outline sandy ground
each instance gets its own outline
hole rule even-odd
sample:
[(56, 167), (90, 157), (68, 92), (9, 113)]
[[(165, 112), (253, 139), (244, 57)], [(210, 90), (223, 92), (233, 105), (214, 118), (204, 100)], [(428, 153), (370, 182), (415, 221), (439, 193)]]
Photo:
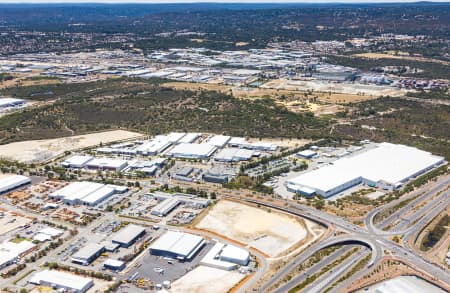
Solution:
[(43, 162), (58, 156), (66, 151), (70, 151), (95, 146), (101, 143), (108, 143), (116, 141), (141, 137), (142, 135), (138, 133), (121, 130), (116, 130), (112, 131), (102, 132), (90, 134), (53, 139), (17, 142), (4, 145), (0, 145), (0, 156), (8, 159), (15, 160), (26, 163), (36, 163)]
[[(329, 95), (329, 100), (326, 96), (318, 97), (322, 100), (328, 100), (332, 102), (333, 100), (349, 102), (349, 98), (353, 98), (355, 102), (358, 101), (377, 98), (382, 95), (401, 96), (405, 94), (406, 90), (399, 89), (388, 86), (382, 86), (365, 84), (336, 83), (317, 80), (286, 80), (280, 79), (271, 81), (261, 86), (263, 88), (270, 88), (275, 89), (303, 91), (311, 90), (324, 93), (332, 92), (330, 93), (347, 94), (337, 98), (335, 95)], [(348, 95), (354, 95), (352, 96), (346, 96)]]
[(173, 283), (169, 291), (172, 293), (180, 292), (201, 293), (218, 293), (227, 292), (245, 276), (237, 271), (227, 271), (215, 268), (212, 268), (204, 266), (199, 266)]
[(197, 224), (197, 228), (208, 230), (249, 245), (263, 252), (272, 257), (278, 256), (303, 239), (307, 237), (307, 230), (298, 220), (287, 215), (279, 213), (273, 211), (269, 212), (265, 210), (230, 201), (222, 200), (210, 210), (210, 212)]

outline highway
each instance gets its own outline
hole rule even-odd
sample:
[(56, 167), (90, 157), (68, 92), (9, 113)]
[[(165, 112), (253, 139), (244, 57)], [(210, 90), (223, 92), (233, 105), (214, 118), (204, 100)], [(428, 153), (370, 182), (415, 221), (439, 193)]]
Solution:
[(331, 254), (325, 257), (302, 273), (296, 276), (272, 292), (277, 293), (284, 293), (288, 291), (292, 288), (306, 280), (306, 278), (313, 275), (317, 273), (324, 267), (332, 263), (357, 246), (345, 246), (335, 251)]
[[(364, 228), (350, 223), (346, 219), (317, 210), (311, 207), (285, 200), (277, 200), (268, 201), (231, 196), (235, 199), (276, 209), (298, 216), (307, 218), (328, 227), (332, 227), (347, 234), (331, 237), (310, 247), (303, 253), (296, 257), (277, 272), (259, 288), (257, 292), (266, 292), (291, 272), (297, 265), (310, 257), (316, 252), (326, 247), (341, 244), (359, 244), (369, 247), (372, 252), (372, 257), (366, 269), (379, 262), (383, 256), (383, 250), (391, 251), (392, 255), (425, 273), (450, 285), (450, 275), (447, 270), (428, 261), (406, 244), (411, 235), (415, 235), (431, 220), (450, 204), (450, 191), (446, 190), (450, 183), (450, 176), (445, 176), (430, 189), (420, 188), (396, 201), (370, 212), (365, 219), (366, 227)], [(412, 214), (409, 222), (415, 224), (407, 229), (405, 225), (399, 225), (399, 231), (383, 231), (373, 224), (373, 219), (376, 214), (409, 198), (417, 197), (400, 210), (403, 214), (423, 202), (429, 200), (426, 204)], [(400, 234), (404, 234), (404, 247), (390, 240), (388, 236)], [(340, 274), (330, 274), (325, 283), (330, 285)], [(388, 224), (396, 221), (396, 216), (390, 216), (382, 222)], [(347, 267), (344, 263), (333, 271), (345, 271)], [(288, 284), (292, 285), (295, 280), (302, 280), (301, 275), (296, 277)], [(355, 257), (353, 256), (349, 259), (355, 261)], [(314, 285), (319, 286), (317, 280)], [(280, 288), (288, 288), (284, 286)]]

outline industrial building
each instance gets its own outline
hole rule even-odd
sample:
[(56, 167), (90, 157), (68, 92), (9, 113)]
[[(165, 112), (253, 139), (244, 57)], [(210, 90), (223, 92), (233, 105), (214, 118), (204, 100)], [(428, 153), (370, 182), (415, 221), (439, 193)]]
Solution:
[(431, 153), (407, 146), (388, 143), (382, 143), (367, 151), (343, 158), (339, 159), (331, 164), (309, 172), (300, 175), (286, 182), (288, 190), (308, 196), (317, 194), (323, 197), (329, 197), (361, 183), (369, 185), (368, 186), (381, 188), (387, 190), (392, 190), (397, 189), (404, 185), (407, 181), (420, 175), (438, 166), (444, 162), (444, 158), (432, 155)]
[(68, 185), (56, 191), (49, 195), (50, 198), (63, 200), (64, 203), (70, 205), (75, 205), (82, 204), (92, 206), (96, 205), (115, 193), (121, 193), (128, 189), (126, 187), (111, 185), (107, 185), (91, 182), (83, 181), (81, 182), (75, 182)]
[(227, 183), (229, 179), (228, 176), (228, 175), (216, 173), (209, 171), (202, 174), (202, 179), (206, 182), (222, 184)]
[(89, 290), (94, 284), (93, 280), (88, 278), (83, 277), (72, 274), (54, 270), (46, 270), (39, 272), (35, 273), (29, 281), (29, 283), (41, 286), (47, 286), (52, 288), (65, 290), (70, 292), (79, 293), (83, 293)]
[(212, 202), (209, 199), (205, 198), (200, 198), (195, 195), (190, 194), (180, 193), (171, 194), (159, 191), (155, 191), (155, 192), (149, 194), (157, 200), (159, 201), (163, 201), (172, 198), (176, 198), (181, 204), (198, 209), (205, 208)]
[(232, 137), (228, 143), (230, 146), (234, 147), (263, 151), (276, 151), (278, 147), (276, 144), (269, 143), (265, 142), (254, 142), (252, 143), (247, 141), (245, 138), (241, 137)]
[(217, 242), (204, 257), (200, 263), (203, 265), (226, 270), (231, 270), (235, 269), (240, 265), (245, 266), (249, 263), (250, 257), (249, 252), (245, 250), (230, 244), (225, 244)]
[(22, 175), (9, 175), (4, 177), (0, 178), (0, 194), (2, 194), (13, 190), (31, 183), (31, 179), (27, 177)]
[(317, 152), (316, 152), (312, 150), (305, 150), (298, 152), (296, 155), (296, 156), (301, 158), (310, 159), (317, 155)]
[(84, 265), (88, 265), (96, 259), (105, 251), (105, 247), (102, 245), (94, 243), (90, 243), (85, 246), (84, 246), (78, 251), (73, 255), (71, 261), (78, 264)]
[(25, 255), (36, 248), (36, 245), (30, 241), (25, 240), (17, 243), (9, 241), (6, 241), (0, 244), (0, 270), (14, 263), (21, 257)]
[(117, 271), (123, 270), (125, 267), (125, 262), (118, 260), (112, 259), (108, 259), (103, 263), (103, 267), (110, 270)]
[(222, 250), (219, 257), (220, 260), (238, 264), (244, 266), (248, 264), (250, 257), (249, 252), (246, 250), (233, 245), (227, 244)]
[(83, 168), (89, 162), (94, 159), (94, 157), (86, 155), (76, 155), (69, 158), (68, 158), (61, 163), (62, 166), (66, 168)]
[(192, 259), (203, 247), (206, 243), (202, 237), (194, 235), (176, 231), (168, 231), (150, 245), (150, 253), (154, 255), (162, 256), (180, 260), (181, 261), (188, 261)]
[(86, 167), (90, 169), (106, 171), (113, 171), (118, 172), (125, 168), (127, 166), (128, 162), (125, 160), (116, 159), (108, 158), (94, 158), (86, 163)]
[(215, 146), (205, 143), (198, 144), (194, 143), (180, 143), (168, 152), (167, 155), (177, 158), (196, 159), (208, 159), (217, 149)]
[(247, 161), (251, 159), (255, 154), (255, 151), (246, 149), (234, 148), (226, 148), (228, 149), (223, 149), (221, 150), (215, 155), (214, 160), (221, 162), (232, 162)]
[(167, 215), (181, 203), (176, 197), (172, 197), (172, 198), (165, 199), (159, 202), (156, 206), (152, 208), (151, 213), (151, 214), (159, 217), (163, 217)]
[(62, 232), (61, 230), (49, 227), (42, 229), (35, 234), (33, 238), (33, 240), (41, 242), (50, 241), (55, 238), (58, 237), (63, 234), (63, 230)]
[(112, 242), (118, 244), (122, 247), (126, 247), (125, 248), (129, 247), (134, 243), (141, 237), (146, 233), (146, 231), (144, 227), (132, 224), (130, 224), (125, 227), (113, 235), (112, 240)]
[(219, 148), (222, 148), (228, 143), (231, 138), (230, 136), (220, 135), (215, 135), (211, 137), (205, 142), (211, 145), (215, 146)]

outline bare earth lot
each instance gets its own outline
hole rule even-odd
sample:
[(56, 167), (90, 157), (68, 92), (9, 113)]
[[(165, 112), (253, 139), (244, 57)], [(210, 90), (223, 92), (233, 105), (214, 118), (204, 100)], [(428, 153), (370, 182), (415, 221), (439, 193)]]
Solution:
[(14, 160), (25, 163), (40, 163), (58, 156), (62, 154), (66, 151), (71, 151), (95, 146), (101, 143), (110, 143), (116, 141), (141, 137), (142, 135), (138, 133), (121, 130), (116, 130), (112, 131), (102, 132), (97, 133), (53, 139), (17, 142), (4, 145), (0, 145), (0, 156), (7, 159)]
[(173, 283), (170, 290), (171, 293), (184, 292), (188, 289), (189, 292), (196, 293), (218, 293), (227, 292), (245, 276), (237, 271), (230, 271), (204, 266), (199, 266)]
[(307, 237), (306, 220), (300, 220), (287, 215), (250, 206), (230, 201), (222, 200), (214, 206), (208, 214), (197, 224), (197, 228), (208, 230), (217, 233), (246, 244), (259, 250), (272, 257), (278, 256), (293, 246)]

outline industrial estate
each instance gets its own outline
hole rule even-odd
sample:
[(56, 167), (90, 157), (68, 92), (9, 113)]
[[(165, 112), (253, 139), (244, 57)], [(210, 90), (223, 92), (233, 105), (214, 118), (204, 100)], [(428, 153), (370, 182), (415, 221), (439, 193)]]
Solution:
[[(241, 5), (33, 5), (31, 4), (4, 6), (12, 15), (24, 15), (24, 20), (12, 19), (0, 11), (0, 287), (2, 292), (377, 292), (377, 293), (450, 292), (450, 169), (449, 128), (448, 5), (419, 4), (412, 12), (401, 6), (313, 6), (308, 14), (314, 15), (314, 27), (306, 19), (303, 24), (294, 21), (308, 6), (261, 5), (258, 9)], [(426, 36), (406, 29), (391, 32), (378, 17), (380, 15), (398, 25), (400, 11), (404, 22), (413, 19), (430, 22), (434, 35)], [(383, 26), (386, 31), (365, 27), (363, 36), (346, 10)], [(222, 13), (233, 19), (237, 16), (244, 26), (230, 33), (222, 22)], [(276, 27), (269, 29), (256, 27), (259, 19), (271, 18)], [(42, 13), (54, 16), (36, 20), (25, 7), (31, 5), (38, 16)], [(328, 17), (334, 8), (336, 25), (342, 27), (337, 34)], [(395, 66), (383, 60), (402, 60), (402, 65)], [(363, 66), (356, 61), (360, 58), (376, 66)], [(194, 22), (188, 29), (179, 29), (179, 24)], [(69, 38), (76, 48), (63, 48)], [(424, 6), (424, 15), (415, 15)], [(425, 47), (434, 53), (419, 51)]]

